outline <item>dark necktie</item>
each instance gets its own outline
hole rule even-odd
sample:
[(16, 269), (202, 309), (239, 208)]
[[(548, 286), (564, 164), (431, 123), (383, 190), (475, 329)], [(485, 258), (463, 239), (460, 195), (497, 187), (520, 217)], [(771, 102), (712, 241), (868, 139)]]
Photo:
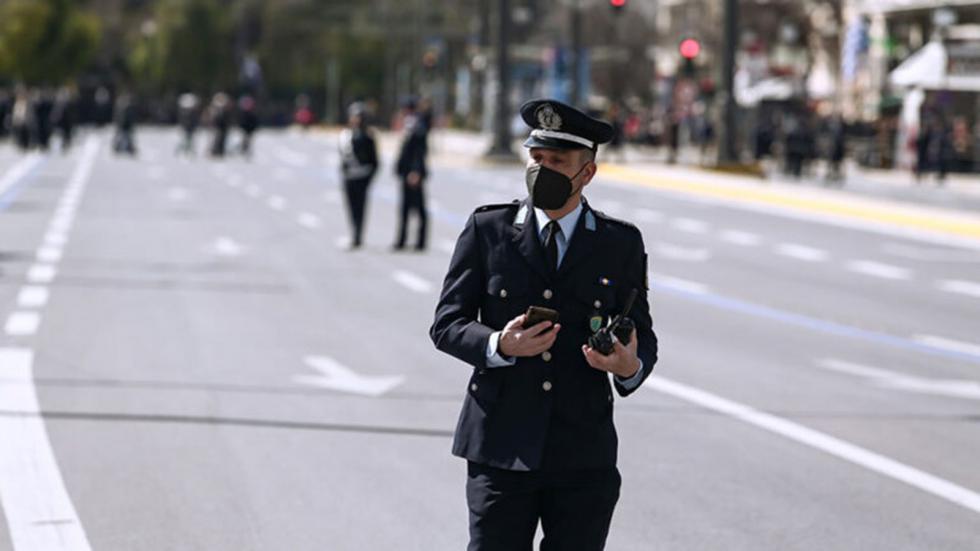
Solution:
[(551, 270), (557, 271), (559, 254), (558, 251), (558, 237), (561, 232), (561, 228), (557, 221), (553, 220), (546, 225), (546, 235), (544, 244), (547, 262)]

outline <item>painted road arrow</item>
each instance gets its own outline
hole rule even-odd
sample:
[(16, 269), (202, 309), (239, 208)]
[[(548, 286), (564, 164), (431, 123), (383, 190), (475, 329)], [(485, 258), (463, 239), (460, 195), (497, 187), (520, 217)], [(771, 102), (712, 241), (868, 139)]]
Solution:
[(361, 375), (331, 358), (324, 356), (307, 356), (303, 361), (318, 373), (318, 375), (297, 375), (293, 377), (293, 382), (349, 393), (375, 397), (385, 394), (404, 382), (404, 376), (369, 376)]

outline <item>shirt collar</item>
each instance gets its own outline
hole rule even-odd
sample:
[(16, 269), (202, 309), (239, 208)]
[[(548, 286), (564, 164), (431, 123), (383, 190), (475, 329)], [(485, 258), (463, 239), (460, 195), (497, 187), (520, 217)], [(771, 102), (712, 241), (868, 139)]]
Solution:
[[(569, 242), (576, 227), (583, 210), (583, 205), (581, 200), (575, 209), (558, 220), (559, 225), (561, 229), (566, 243)], [(550, 220), (545, 211), (536, 207), (534, 209), (536, 219), (538, 224), (539, 232), (543, 231)]]

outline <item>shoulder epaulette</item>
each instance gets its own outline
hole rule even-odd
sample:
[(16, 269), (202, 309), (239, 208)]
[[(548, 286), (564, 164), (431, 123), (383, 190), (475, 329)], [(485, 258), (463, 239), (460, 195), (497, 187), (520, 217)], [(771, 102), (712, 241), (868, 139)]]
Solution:
[(499, 203), (483, 205), (476, 208), (474, 212), (478, 213), (509, 208), (516, 208), (520, 203), (520, 201), (515, 199), (514, 201), (507, 203)]
[(593, 210), (597, 217), (604, 221), (609, 222), (629, 228), (635, 230), (640, 231), (635, 225), (630, 222), (613, 217), (603, 212), (597, 210)]

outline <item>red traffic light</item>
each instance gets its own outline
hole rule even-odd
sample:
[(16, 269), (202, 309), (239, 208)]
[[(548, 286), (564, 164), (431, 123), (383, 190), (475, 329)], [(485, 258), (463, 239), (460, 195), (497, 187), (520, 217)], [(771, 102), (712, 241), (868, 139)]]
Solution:
[(682, 57), (689, 59), (693, 59), (700, 53), (701, 47), (700, 42), (692, 38), (687, 38), (682, 41), (679, 46), (679, 51)]
[(609, 5), (615, 9), (619, 9), (624, 8), (627, 4), (627, 0), (609, 0)]

